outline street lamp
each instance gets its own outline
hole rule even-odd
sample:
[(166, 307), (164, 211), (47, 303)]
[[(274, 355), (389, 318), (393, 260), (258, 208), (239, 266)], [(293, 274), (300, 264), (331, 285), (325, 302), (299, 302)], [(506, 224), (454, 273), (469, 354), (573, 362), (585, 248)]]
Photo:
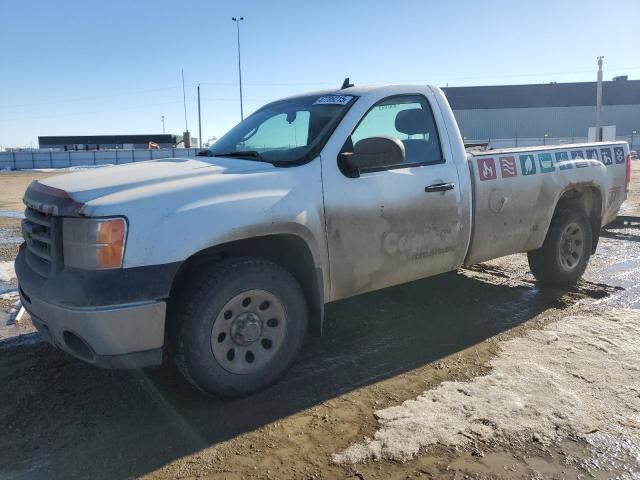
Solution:
[(236, 23), (237, 31), (237, 38), (238, 60), (239, 87), (240, 100), (240, 104), (241, 122), (243, 119), (243, 110), (242, 87), (241, 62), (240, 40), (239, 27), (240, 22), (244, 20), (244, 17), (232, 17), (232, 20)]

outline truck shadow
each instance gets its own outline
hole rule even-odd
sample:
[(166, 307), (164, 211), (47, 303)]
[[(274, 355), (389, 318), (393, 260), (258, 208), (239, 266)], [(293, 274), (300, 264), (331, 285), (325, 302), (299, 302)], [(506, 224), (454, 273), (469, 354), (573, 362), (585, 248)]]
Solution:
[(557, 292), (541, 290), (527, 282), (514, 285), (497, 284), (472, 274), (459, 272), (428, 279), (335, 303), (327, 307), (324, 337), (310, 337), (292, 371), (274, 387), (247, 398), (227, 401), (213, 399), (192, 389), (171, 366), (143, 371), (119, 372), (100, 370), (73, 359), (45, 345), (0, 350), (0, 427), (3, 433), (0, 439), (0, 478), (131, 478), (151, 472), (174, 460), (275, 421), (354, 389), (438, 360), (522, 323), (551, 307), (565, 307), (585, 295), (561, 295)]

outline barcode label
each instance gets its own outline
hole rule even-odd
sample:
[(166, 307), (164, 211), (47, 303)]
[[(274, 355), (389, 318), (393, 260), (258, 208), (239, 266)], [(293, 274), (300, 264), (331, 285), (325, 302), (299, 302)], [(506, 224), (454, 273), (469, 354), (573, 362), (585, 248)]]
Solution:
[(312, 105), (346, 105), (354, 97), (346, 95), (329, 95), (327, 96), (323, 96), (318, 98)]

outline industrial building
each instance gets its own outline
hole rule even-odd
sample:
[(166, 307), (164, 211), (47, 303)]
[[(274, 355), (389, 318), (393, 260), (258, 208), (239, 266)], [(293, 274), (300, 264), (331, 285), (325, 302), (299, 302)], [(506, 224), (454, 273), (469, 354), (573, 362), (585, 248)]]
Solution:
[[(519, 145), (542, 143), (547, 140), (566, 143), (586, 140), (589, 128), (596, 126), (596, 82), (581, 82), (495, 86), (450, 87), (444, 89), (465, 139), (472, 140), (487, 140), (504, 145)], [(633, 144), (640, 142), (640, 80), (629, 80), (625, 77), (618, 77), (612, 81), (603, 81), (603, 102), (602, 113), (603, 125), (616, 125), (616, 136)]]
[(172, 148), (178, 146), (183, 140), (182, 136), (170, 134), (144, 134), (140, 135), (107, 135), (85, 136), (38, 136), (39, 149), (47, 149), (59, 151), (90, 150), (123, 149), (147, 149), (150, 142), (157, 145), (161, 148)]

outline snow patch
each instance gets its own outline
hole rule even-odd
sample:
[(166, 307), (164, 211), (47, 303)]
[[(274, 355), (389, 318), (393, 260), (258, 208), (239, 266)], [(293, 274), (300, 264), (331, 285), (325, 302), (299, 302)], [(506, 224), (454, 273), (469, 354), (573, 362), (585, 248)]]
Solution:
[(7, 292), (11, 292), (17, 288), (16, 276), (13, 261), (0, 261), (0, 294), (4, 294)]
[(0, 282), (9, 283), (13, 281), (16, 277), (14, 266), (14, 261), (0, 261)]
[(24, 218), (24, 213), (12, 211), (10, 210), (0, 210), (0, 217), (11, 218), (15, 218), (20, 219)]
[(465, 382), (445, 382), (414, 400), (375, 412), (380, 425), (373, 437), (352, 445), (332, 458), (335, 463), (351, 464), (371, 459), (408, 460), (424, 449), (439, 443), (454, 446), (465, 446), (474, 440), (529, 441), (533, 439), (549, 445), (570, 435), (577, 435), (586, 440), (594, 448), (594, 457), (585, 463), (585, 468), (600, 469), (614, 468), (622, 461), (631, 479), (640, 477), (640, 351), (640, 311), (616, 311), (602, 316), (579, 316), (569, 317), (540, 331), (532, 331), (524, 337), (505, 342), (501, 352), (490, 363), (492, 370), (488, 375)]

